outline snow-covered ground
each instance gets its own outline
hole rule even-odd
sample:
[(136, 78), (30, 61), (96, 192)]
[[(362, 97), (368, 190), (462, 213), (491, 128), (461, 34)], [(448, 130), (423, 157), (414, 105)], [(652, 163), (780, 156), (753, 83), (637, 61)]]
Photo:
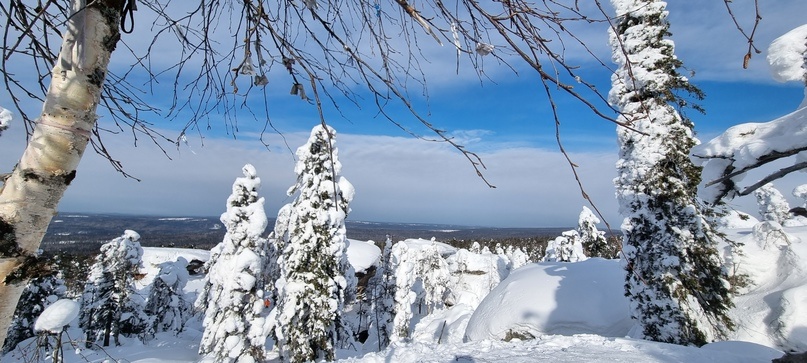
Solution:
[[(494, 272), (508, 275), (479, 302), (474, 296), (484, 290), (471, 285), (488, 284), (480, 271), (467, 274), (480, 279), (453, 284), (460, 290), (453, 305), (421, 317), (414, 325), (410, 341), (398, 342), (379, 352), (373, 340), (337, 352), (341, 362), (505, 362), (512, 363), (541, 361), (564, 362), (767, 362), (782, 355), (785, 350), (807, 351), (807, 226), (794, 226), (772, 231), (752, 222), (726, 221), (728, 237), (744, 244), (742, 255), (725, 256), (735, 272), (747, 274), (753, 284), (745, 288), (735, 299), (737, 305), (731, 312), (738, 326), (731, 341), (713, 343), (700, 348), (671, 345), (629, 338), (633, 324), (629, 316), (628, 302), (623, 295), (624, 270), (619, 261), (595, 258), (573, 263), (551, 262), (529, 264), (509, 272), (503, 272), (501, 263), (495, 262), (503, 256), (486, 251), (477, 254), (455, 249), (438, 241), (420, 240), (405, 240), (408, 249), (413, 251), (434, 244), (452, 265), (461, 263), (467, 271), (482, 270), (485, 263), (494, 265)], [(201, 358), (197, 353), (201, 332), (201, 319), (197, 317), (188, 322), (187, 329), (178, 336), (162, 332), (145, 344), (134, 338), (124, 338), (121, 346), (92, 350), (78, 345), (65, 348), (65, 362), (196, 362)], [(144, 248), (143, 265), (144, 277), (137, 282), (145, 290), (158, 272), (160, 264), (182, 257), (187, 260), (207, 260), (208, 251), (168, 248)], [(370, 242), (350, 241), (349, 257), (358, 271), (378, 262), (380, 250)], [(0, 362), (27, 362), (33, 357), (35, 344), (32, 338), (2, 358)], [(185, 290), (190, 299), (200, 288), (201, 276), (192, 276)], [(69, 328), (66, 339), (80, 340), (81, 334), (77, 328)], [(277, 361), (276, 355), (270, 354), (271, 361)]]

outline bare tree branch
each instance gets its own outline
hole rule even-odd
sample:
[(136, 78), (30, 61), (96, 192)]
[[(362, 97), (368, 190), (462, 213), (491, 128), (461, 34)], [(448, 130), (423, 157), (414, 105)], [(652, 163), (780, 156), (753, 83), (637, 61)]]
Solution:
[(754, 46), (754, 36), (762, 18), (760, 14), (759, 5), (759, 0), (754, 0), (755, 12), (754, 22), (752, 27), (750, 33), (747, 33), (744, 28), (740, 25), (738, 20), (731, 7), (731, 0), (723, 0), (726, 7), (727, 11), (738, 30), (746, 39), (748, 44), (748, 49), (743, 59), (743, 68), (747, 69), (752, 56), (752, 52), (758, 54), (762, 52)]
[(793, 172), (801, 170), (807, 168), (807, 162), (801, 162), (781, 169), (776, 172), (770, 174), (756, 183), (752, 184), (736, 194), (739, 196), (744, 196), (749, 194), (753, 192), (763, 186), (773, 181), (781, 178)]

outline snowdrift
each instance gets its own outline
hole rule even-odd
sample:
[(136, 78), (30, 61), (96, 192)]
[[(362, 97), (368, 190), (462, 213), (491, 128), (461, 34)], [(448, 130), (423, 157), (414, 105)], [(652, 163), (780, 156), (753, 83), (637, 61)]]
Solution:
[(469, 320), (465, 335), (466, 341), (492, 340), (509, 340), (513, 338), (528, 338), (551, 334), (571, 335), (588, 333), (611, 337), (625, 336), (633, 325), (623, 287), (624, 271), (616, 260), (594, 258), (575, 263), (538, 263), (525, 266), (513, 272), (484, 298)]

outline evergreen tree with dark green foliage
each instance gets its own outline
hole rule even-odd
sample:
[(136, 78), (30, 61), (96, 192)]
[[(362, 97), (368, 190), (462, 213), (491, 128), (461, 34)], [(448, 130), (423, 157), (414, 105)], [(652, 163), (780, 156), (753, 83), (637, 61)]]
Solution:
[(12, 323), (9, 329), (2, 351), (5, 354), (12, 350), (22, 341), (35, 336), (34, 329), (34, 323), (41, 313), (51, 304), (64, 296), (66, 289), (63, 279), (55, 274), (37, 277), (31, 279), (22, 294), (17, 306)]
[(669, 343), (699, 346), (723, 337), (734, 327), (727, 313), (732, 306), (729, 284), (716, 247), (720, 237), (713, 231), (705, 217), (710, 213), (696, 197), (701, 170), (690, 161), (690, 149), (698, 142), (693, 135), (693, 123), (676, 110), (691, 105), (679, 94), (687, 93), (699, 99), (703, 94), (676, 71), (683, 64), (675, 57), (673, 42), (665, 38), (669, 35), (665, 2), (654, 0), (612, 0), (618, 16), (611, 30), (613, 56), (619, 68), (613, 76), (610, 100), (620, 111), (619, 121), (628, 126), (618, 128), (620, 151), (616, 184), (620, 210), (625, 218), (622, 227), (624, 235), (623, 250), (626, 261), (626, 294), (630, 300), (634, 318), (639, 322), (644, 338)]
[(297, 149), (296, 184), (289, 190), (289, 194), (300, 192), (289, 210), (287, 232), (279, 262), (278, 298), (275, 317), (274, 334), (277, 338), (276, 345), (283, 360), (289, 362), (306, 362), (325, 359), (329, 361), (334, 359), (334, 349), (352, 340), (351, 329), (343, 318), (343, 307), (346, 297), (356, 285), (355, 276), (347, 261), (344, 219), (349, 212), (349, 204), (353, 197), (353, 187), (346, 179), (340, 176), (341, 165), (337, 158), (337, 150), (334, 145), (335, 130), (321, 124), (313, 129), (307, 143)]
[(143, 310), (144, 301), (137, 295), (134, 285), (134, 278), (140, 267), (143, 251), (139, 242), (140, 235), (128, 229), (123, 235), (101, 246), (101, 252), (96, 258), (96, 262), (91, 268), (90, 275), (81, 299), (81, 311), (79, 317), (79, 324), (86, 334), (88, 347), (101, 339), (103, 346), (109, 346), (111, 337), (116, 345), (120, 345), (119, 336), (138, 336), (144, 338), (150, 335)]

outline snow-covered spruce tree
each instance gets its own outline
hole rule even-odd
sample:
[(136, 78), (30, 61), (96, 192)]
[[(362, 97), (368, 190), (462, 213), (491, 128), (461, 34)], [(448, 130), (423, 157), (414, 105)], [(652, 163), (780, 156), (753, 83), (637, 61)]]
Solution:
[(356, 282), (355, 275), (347, 260), (344, 219), (349, 212), (349, 203), (353, 199), (354, 189), (346, 179), (340, 176), (341, 167), (334, 144), (335, 131), (329, 126), (319, 125), (314, 127), (306, 144), (297, 149), (296, 184), (290, 188), (289, 194), (299, 193), (291, 206), (286, 240), (278, 263), (280, 268), (280, 279), (276, 284), (278, 291), (277, 311), (273, 334), (277, 337), (276, 345), (283, 360), (290, 362), (304, 362), (322, 359), (333, 360), (335, 347), (348, 343), (352, 338), (348, 324), (343, 318), (343, 304), (351, 289), (355, 290)]
[(734, 326), (727, 313), (732, 304), (727, 281), (716, 246), (718, 238), (703, 216), (708, 212), (698, 201), (696, 194), (701, 170), (690, 161), (689, 153), (697, 141), (693, 135), (691, 122), (676, 111), (676, 107), (685, 107), (687, 103), (677, 92), (688, 92), (698, 97), (703, 95), (676, 71), (682, 64), (675, 56), (673, 42), (664, 38), (669, 35), (665, 2), (654, 0), (612, 0), (618, 16), (610, 32), (614, 61), (620, 66), (612, 78), (612, 88), (608, 99), (620, 110), (619, 120), (630, 127), (618, 128), (620, 158), (617, 164), (618, 175), (615, 181), (620, 210), (625, 218), (622, 227), (624, 235), (623, 246), (626, 262), (626, 294), (631, 301), (632, 315), (640, 324), (643, 337), (650, 340), (687, 345), (702, 345), (723, 336)]
[(51, 274), (46, 276), (36, 277), (30, 280), (22, 294), (16, 311), (3, 346), (2, 353), (7, 353), (16, 347), (18, 343), (35, 335), (34, 328), (34, 324), (36, 320), (46, 307), (64, 296), (66, 289), (63, 279), (55, 274)]
[(187, 269), (187, 260), (181, 257), (175, 261), (164, 262), (160, 266), (160, 270), (153, 282), (144, 310), (150, 319), (151, 331), (156, 332), (171, 332), (177, 334), (183, 331), (185, 323), (191, 314), (191, 304), (185, 300), (183, 289), (187, 283), (189, 276)]
[(764, 221), (770, 221), (782, 224), (791, 217), (790, 212), (790, 207), (787, 201), (778, 189), (774, 188), (773, 184), (768, 183), (753, 192), (759, 208), (759, 212)]
[(395, 288), (394, 302), (393, 333), (391, 337), (391, 341), (397, 341), (409, 338), (410, 334), (410, 321), (413, 315), (412, 307), (417, 298), (417, 292), (413, 291), (417, 278), (416, 273), (416, 260), (415, 256), (416, 252), (412, 252), (404, 241), (395, 244), (392, 248), (390, 260), (390, 268), (393, 272)]
[(376, 273), (371, 279), (368, 285), (372, 290), (372, 306), (371, 329), (375, 328), (378, 341), (378, 345), (379, 351), (388, 346), (391, 341), (393, 333), (393, 320), (395, 313), (394, 299), (395, 297), (395, 278), (393, 266), (390, 265), (392, 247), (393, 243), (389, 234), (386, 239)]
[(260, 182), (254, 167), (248, 163), (242, 169), (244, 176), (236, 179), (232, 187), (232, 193), (227, 200), (227, 208), (220, 218), (227, 231), (222, 241), (211, 250), (211, 256), (206, 266), (205, 284), (196, 301), (196, 308), (204, 311), (204, 331), (198, 353), (216, 362), (261, 362), (265, 360), (265, 343), (268, 333), (267, 313), (264, 308), (267, 240), (261, 237), (267, 226), (268, 222), (264, 208), (264, 199), (258, 197)]
[(608, 242), (603, 231), (599, 231), (596, 225), (601, 222), (588, 207), (584, 206), (579, 216), (577, 229), (581, 243), (588, 257), (616, 258), (616, 252)]
[(112, 337), (116, 345), (120, 345), (119, 336), (122, 334), (126, 336), (139, 335), (143, 337), (147, 334), (146, 317), (143, 311), (142, 299), (138, 296), (134, 286), (134, 278), (140, 267), (143, 252), (139, 242), (139, 234), (131, 230), (126, 230), (123, 235), (101, 246), (100, 252), (91, 268), (89, 278), (81, 298), (81, 313), (79, 317), (79, 324), (86, 334), (88, 347), (92, 346), (97, 340), (103, 340), (103, 346), (109, 346)]

